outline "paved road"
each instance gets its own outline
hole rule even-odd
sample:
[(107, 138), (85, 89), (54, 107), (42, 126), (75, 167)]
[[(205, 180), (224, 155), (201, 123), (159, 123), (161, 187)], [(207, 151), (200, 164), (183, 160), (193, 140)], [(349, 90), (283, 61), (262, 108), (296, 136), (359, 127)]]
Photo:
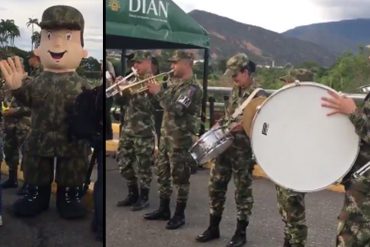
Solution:
[[(69, 221), (62, 219), (58, 216), (55, 206), (55, 196), (52, 197), (49, 210), (34, 218), (17, 218), (13, 216), (11, 209), (11, 204), (19, 197), (15, 195), (15, 189), (10, 189), (6, 190), (3, 190), (3, 217), (4, 225), (0, 229), (0, 246), (3, 247), (82, 247), (103, 247), (102, 243), (96, 241), (94, 235), (90, 230), (91, 214), (86, 219)], [(4, 177), (1, 179), (5, 180), (7, 178)]]
[[(191, 188), (189, 205), (186, 211), (186, 225), (181, 229), (174, 231), (165, 230), (165, 222), (148, 222), (142, 219), (142, 214), (158, 207), (157, 186), (155, 180), (152, 184), (153, 188), (150, 195), (150, 208), (141, 212), (133, 212), (126, 208), (116, 208), (115, 203), (126, 195), (127, 189), (117, 170), (115, 161), (107, 157), (106, 192), (106, 234), (108, 247), (124, 246), (147, 247), (168, 247), (218, 247), (225, 246), (235, 230), (235, 204), (233, 199), (234, 185), (230, 183), (224, 215), (221, 225), (221, 238), (206, 244), (195, 243), (194, 237), (205, 229), (208, 224), (208, 197), (207, 193), (208, 171), (204, 170), (191, 177)], [(248, 242), (246, 246), (253, 247), (277, 247), (282, 246), (283, 232), (283, 225), (276, 207), (276, 194), (274, 186), (271, 182), (265, 179), (256, 179), (253, 186), (255, 201), (253, 213), (248, 231)], [(325, 247), (334, 246), (337, 223), (336, 219), (343, 202), (343, 194), (329, 191), (322, 191), (307, 195), (306, 199), (307, 209), (307, 218), (309, 229), (308, 247)], [(172, 199), (172, 209), (175, 207)]]

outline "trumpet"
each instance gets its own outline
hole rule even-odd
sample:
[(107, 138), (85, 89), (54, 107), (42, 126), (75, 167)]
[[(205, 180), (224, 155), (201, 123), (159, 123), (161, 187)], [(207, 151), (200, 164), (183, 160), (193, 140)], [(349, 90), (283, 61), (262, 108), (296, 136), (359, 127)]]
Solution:
[[(122, 83), (128, 82), (127, 81), (127, 80), (134, 76), (137, 76), (137, 71), (136, 69), (132, 67), (131, 69), (132, 71), (131, 73), (119, 81), (115, 83), (106, 89), (106, 98), (112, 97), (118, 93), (122, 93), (121, 87), (120, 87)], [(111, 76), (108, 71), (108, 73), (106, 73), (106, 79), (109, 80), (113, 78)], [(133, 83), (136, 81), (132, 82)]]
[(148, 90), (148, 88), (147, 84), (151, 81), (159, 77), (165, 77), (163, 78), (164, 80), (160, 83), (164, 83), (168, 81), (170, 77), (170, 74), (173, 73), (174, 70), (170, 70), (170, 71), (158, 74), (147, 78), (137, 82), (132, 83), (129, 85), (124, 86), (120, 88), (121, 92), (128, 90), (131, 95), (142, 93)]

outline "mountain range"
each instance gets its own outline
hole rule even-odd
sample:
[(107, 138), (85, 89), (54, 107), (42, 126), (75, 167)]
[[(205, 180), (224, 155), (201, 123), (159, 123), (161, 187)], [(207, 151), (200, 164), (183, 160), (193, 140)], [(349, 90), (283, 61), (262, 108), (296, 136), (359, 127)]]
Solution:
[(198, 10), (193, 10), (189, 14), (210, 33), (211, 45), (210, 54), (213, 59), (224, 59), (229, 57), (238, 52), (245, 52), (253, 60), (259, 64), (266, 65), (284, 66), (289, 63), (295, 65), (299, 65), (305, 62), (315, 62), (326, 67), (331, 66), (339, 55), (348, 50), (356, 50), (359, 44), (368, 42), (370, 45), (370, 33), (364, 30), (370, 30), (370, 19), (351, 20), (332, 23), (324, 23), (298, 27), (283, 33), (279, 33), (256, 26), (238, 22), (228, 18), (204, 11)]

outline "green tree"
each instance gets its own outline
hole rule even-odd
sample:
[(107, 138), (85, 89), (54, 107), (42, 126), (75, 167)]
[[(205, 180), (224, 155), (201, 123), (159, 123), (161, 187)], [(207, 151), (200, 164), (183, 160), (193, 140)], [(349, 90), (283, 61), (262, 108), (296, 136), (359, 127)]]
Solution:
[(27, 27), (30, 27), (30, 25), (32, 29), (31, 44), (31, 50), (33, 50), (36, 46), (37, 48), (36, 44), (34, 47), (35, 41), (36, 41), (38, 40), (33, 38), (35, 32), (34, 31), (34, 25), (39, 25), (38, 19), (36, 18), (27, 18), (29, 19), (27, 23), (26, 22)]
[(343, 55), (339, 58), (334, 66), (328, 70), (327, 74), (323, 76), (319, 79), (321, 83), (325, 84), (339, 91), (350, 92), (357, 92), (359, 87), (361, 86), (370, 84), (370, 64), (368, 60), (368, 53), (364, 49), (360, 49), (360, 52), (357, 54), (347, 53)]
[(14, 41), (15, 37), (20, 37), (20, 34), (19, 27), (15, 25), (14, 20), (12, 20), (6, 19), (8, 20), (1, 19), (0, 24), (0, 41), (3, 47), (9, 44), (14, 47)]
[(41, 35), (40, 32), (36, 31), (34, 31), (31, 37), (32, 42), (32, 46), (33, 44), (34, 48), (37, 48), (40, 44), (41, 39)]

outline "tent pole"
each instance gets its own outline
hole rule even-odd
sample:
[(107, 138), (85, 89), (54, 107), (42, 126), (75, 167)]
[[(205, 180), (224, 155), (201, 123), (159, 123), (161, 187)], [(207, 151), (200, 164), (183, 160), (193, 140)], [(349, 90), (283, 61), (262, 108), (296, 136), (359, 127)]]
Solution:
[(126, 49), (122, 49), (121, 52), (121, 59), (122, 75), (124, 76), (126, 73), (127, 66), (126, 59)]
[(201, 120), (201, 126), (200, 133), (198, 134), (202, 135), (205, 132), (206, 116), (207, 99), (208, 95), (207, 96), (208, 80), (209, 54), (209, 50), (207, 47), (204, 51), (204, 60), (203, 79), (203, 97), (202, 101)]

